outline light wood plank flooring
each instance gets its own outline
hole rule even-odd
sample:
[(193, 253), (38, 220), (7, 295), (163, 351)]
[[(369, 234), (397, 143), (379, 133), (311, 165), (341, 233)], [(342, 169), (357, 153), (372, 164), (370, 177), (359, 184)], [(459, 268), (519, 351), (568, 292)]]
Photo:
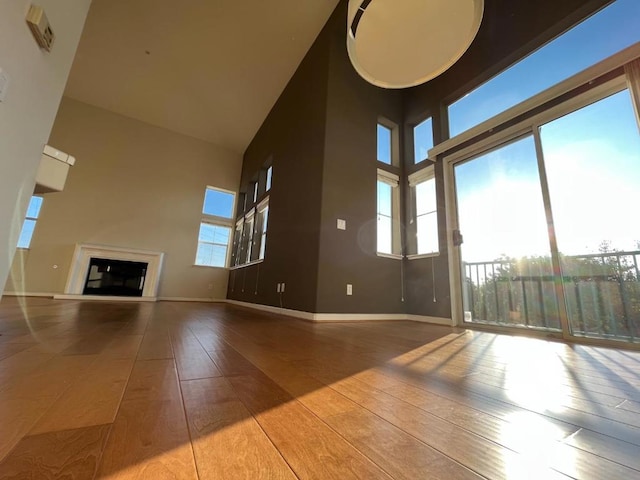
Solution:
[(405, 322), (370, 322), (315, 324), (222, 304), (82, 302), (8, 298), (0, 301), (0, 478), (71, 479), (388, 479), (640, 479), (640, 353), (565, 344)]

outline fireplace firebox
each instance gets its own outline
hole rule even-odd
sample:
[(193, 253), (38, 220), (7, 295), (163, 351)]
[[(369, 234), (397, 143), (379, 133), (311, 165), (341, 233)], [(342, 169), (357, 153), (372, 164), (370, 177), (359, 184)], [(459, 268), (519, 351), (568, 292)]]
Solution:
[(138, 297), (142, 296), (148, 263), (140, 262), (126, 261), (91, 257), (88, 272), (83, 292), (84, 295), (123, 296)]

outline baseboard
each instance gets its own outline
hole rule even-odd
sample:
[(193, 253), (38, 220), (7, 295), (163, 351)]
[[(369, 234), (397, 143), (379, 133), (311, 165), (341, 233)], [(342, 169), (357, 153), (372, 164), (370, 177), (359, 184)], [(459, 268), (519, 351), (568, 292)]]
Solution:
[(427, 323), (445, 326), (449, 326), (449, 327), (453, 326), (453, 320), (449, 318), (441, 317), (426, 316), (420, 315), (406, 314), (406, 319), (412, 321)]
[(314, 315), (313, 313), (276, 307), (267, 305), (257, 304), (227, 299), (226, 302), (232, 304), (244, 307), (267, 312), (272, 313), (299, 318), (304, 320), (313, 321), (314, 319)]
[(10, 291), (6, 291), (1, 294), (5, 296), (24, 297), (44, 297), (52, 298), (57, 294), (53, 293), (33, 292), (20, 292)]
[(200, 298), (186, 297), (157, 297), (158, 302), (159, 301), (185, 302), (211, 303), (224, 303), (227, 301), (224, 299)]
[(124, 302), (156, 302), (158, 297), (139, 297), (117, 296), (84, 295), (72, 294), (56, 294), (53, 296), (54, 300), (70, 300), (93, 301), (101, 301)]
[(414, 321), (446, 326), (452, 326), (452, 320), (447, 318), (404, 314), (351, 314), (329, 313), (314, 313), (283, 308), (234, 300), (227, 299), (226, 302), (231, 304), (253, 309), (297, 318), (314, 322), (343, 322), (366, 321)]

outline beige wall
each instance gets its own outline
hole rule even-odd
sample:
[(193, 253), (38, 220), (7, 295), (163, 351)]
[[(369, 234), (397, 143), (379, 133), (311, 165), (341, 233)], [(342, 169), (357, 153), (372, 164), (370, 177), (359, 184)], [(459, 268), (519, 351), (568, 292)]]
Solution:
[(25, 21), (25, 17), (31, 2), (26, 0), (0, 0), (0, 68), (9, 74), (10, 82), (5, 101), (0, 102), (0, 295), (10, 267), (20, 229), (35, 182), (35, 175), (43, 147), (47, 141), (63, 91), (91, 0), (40, 0), (36, 3), (43, 7), (56, 35), (54, 47), (50, 53), (43, 52), (35, 42)]
[(41, 215), (36, 227), (30, 250), (17, 255), (6, 290), (33, 293), (63, 293), (75, 244), (86, 243), (160, 251), (166, 253), (158, 296), (225, 299), (229, 271), (224, 269), (193, 266), (205, 187), (209, 185), (235, 191), (239, 183), (241, 156), (203, 141), (181, 135), (64, 97), (51, 134), (50, 144), (77, 157), (76, 165), (71, 167), (64, 192), (45, 194)]

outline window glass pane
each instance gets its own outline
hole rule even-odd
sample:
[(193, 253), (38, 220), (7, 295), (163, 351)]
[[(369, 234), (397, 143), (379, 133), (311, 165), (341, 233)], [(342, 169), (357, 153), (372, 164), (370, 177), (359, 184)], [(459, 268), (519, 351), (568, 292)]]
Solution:
[(640, 137), (632, 102), (629, 91), (625, 90), (540, 127), (542, 144), (549, 185), (556, 234), (560, 253), (567, 255), (596, 254), (602, 251), (634, 251), (640, 249), (640, 224), (628, 207), (640, 205)]
[(203, 213), (209, 215), (213, 215), (227, 218), (231, 218), (233, 214), (234, 194), (220, 191), (212, 188), (206, 188), (205, 199), (203, 207)]
[(205, 223), (201, 223), (199, 235), (198, 240), (201, 242), (206, 242), (213, 243), (214, 241), (215, 232), (216, 226)]
[(24, 222), (19, 238), (17, 248), (29, 248), (32, 237), (36, 223), (35, 220), (27, 219)]
[(266, 183), (266, 191), (268, 191), (271, 189), (272, 179), (273, 167), (271, 166), (267, 168)]
[(260, 259), (264, 259), (265, 255), (266, 243), (266, 233), (263, 233), (261, 240), (259, 256)]
[(414, 162), (417, 163), (428, 158), (428, 152), (433, 146), (433, 141), (432, 118), (429, 117), (414, 128)]
[(37, 219), (39, 215), (43, 200), (43, 197), (32, 196), (29, 204), (27, 212), (26, 217), (29, 218)]
[(378, 180), (377, 185), (378, 194), (377, 192), (377, 201), (378, 207), (377, 212), (380, 214), (385, 215), (390, 217), (392, 214), (392, 188), (389, 184), (379, 181)]
[(635, 43), (640, 40), (640, 29), (637, 22), (640, 17), (640, 0), (618, 0), (557, 38), (449, 106), (450, 136), (455, 136), (504, 111)]
[(254, 204), (257, 200), (259, 191), (259, 183), (257, 182), (255, 182), (253, 187), (254, 191), (253, 196), (253, 200)]
[(196, 259), (196, 264), (201, 265), (221, 267), (225, 266), (227, 246), (215, 245), (207, 243), (199, 243)]
[(219, 226), (215, 226), (213, 242), (219, 244), (227, 245), (229, 241), (230, 233), (230, 228)]
[(437, 217), (437, 213), (430, 213), (430, 214), (419, 216), (417, 219), (417, 254), (424, 254), (437, 252), (439, 248), (438, 240)]
[(417, 184), (415, 188), (416, 192), (416, 215), (419, 216), (436, 210), (436, 200), (435, 179), (431, 179)]
[(262, 215), (263, 215), (262, 226), (262, 232), (264, 233), (267, 231), (268, 217), (269, 210), (267, 205), (267, 207), (263, 210)]
[(381, 253), (385, 253), (392, 254), (392, 222), (391, 218), (380, 214), (379, 213), (377, 223), (377, 251)]
[(391, 130), (383, 125), (377, 124), (377, 159), (382, 162), (391, 165)]

